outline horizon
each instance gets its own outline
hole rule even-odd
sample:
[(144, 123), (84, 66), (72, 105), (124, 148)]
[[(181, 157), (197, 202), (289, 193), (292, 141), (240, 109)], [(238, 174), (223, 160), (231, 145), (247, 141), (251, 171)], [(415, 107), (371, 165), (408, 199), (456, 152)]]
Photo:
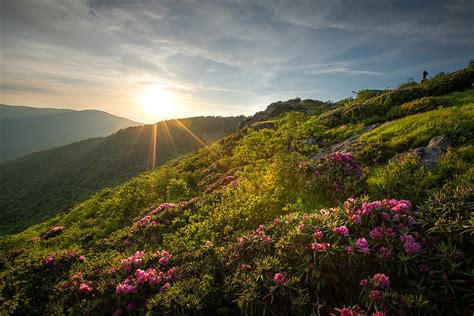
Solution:
[(0, 103), (29, 107), (101, 111), (147, 124), (168, 119), (214, 115), (222, 116), (251, 115), (273, 102), (295, 98), (336, 101), (351, 96), (354, 90), (394, 88), (409, 78), (419, 81), (425, 69), (431, 77), (440, 72), (449, 72), (467, 67), (474, 49), (474, 33), (471, 22), (474, 18), (474, 3), (467, 1), (428, 1), (388, 3), (369, 1), (355, 4), (343, 1), (332, 3), (301, 1), (298, 6), (284, 1), (270, 5), (265, 1), (214, 2), (174, 1), (149, 2), (145, 0), (132, 3), (120, 0), (104, 0), (47, 2), (28, 0), (2, 3), (2, 66), (0, 82)]

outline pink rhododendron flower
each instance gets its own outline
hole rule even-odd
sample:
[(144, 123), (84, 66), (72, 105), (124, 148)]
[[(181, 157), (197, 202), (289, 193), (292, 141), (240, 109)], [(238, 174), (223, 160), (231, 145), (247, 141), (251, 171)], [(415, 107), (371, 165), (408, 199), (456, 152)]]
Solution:
[(128, 294), (136, 292), (137, 288), (137, 286), (132, 285), (128, 284), (128, 280), (127, 280), (122, 283), (117, 285), (116, 288), (116, 293), (119, 294), (123, 293)]
[(314, 236), (315, 238), (320, 239), (323, 237), (323, 234), (320, 227), (316, 226), (315, 228), (314, 226), (314, 232), (315, 230)]
[(367, 240), (364, 238), (360, 238), (356, 241), (355, 245), (358, 250), (366, 255), (370, 253), (370, 249), (369, 249)]
[(381, 292), (378, 290), (372, 290), (370, 294), (370, 298), (373, 299), (379, 299), (381, 296)]
[(385, 312), (379, 311), (375, 311), (377, 312), (374, 312), (373, 311), (372, 316), (384, 316), (386, 315)]
[(277, 284), (284, 285), (285, 283), (285, 275), (281, 273), (276, 273), (273, 278), (276, 282)]
[(343, 225), (343, 226), (334, 227), (332, 230), (335, 234), (339, 234), (340, 235), (348, 237), (347, 236), (349, 235), (349, 231), (347, 227)]
[(80, 262), (83, 263), (85, 261), (86, 257), (82, 255), (78, 258), (79, 263)]
[(84, 283), (81, 283), (79, 286), (79, 293), (84, 294), (89, 294), (94, 289), (88, 285)]
[(160, 292), (166, 292), (170, 287), (171, 286), (170, 283), (168, 283), (164, 284), (160, 289)]
[(138, 269), (135, 271), (135, 275), (137, 278), (137, 283), (143, 283), (147, 281), (147, 274), (144, 270), (140, 269)]
[(413, 255), (417, 253), (421, 250), (421, 244), (416, 241), (412, 235), (405, 234), (399, 237), (406, 252), (409, 256)]
[(312, 249), (315, 250), (326, 250), (332, 246), (328, 243), (312, 243), (311, 246)]
[(380, 247), (379, 249), (379, 253), (384, 257), (386, 258), (390, 258), (391, 256), (391, 252), (388, 248), (384, 247)]
[(352, 254), (353, 252), (353, 247), (351, 246), (347, 246), (346, 245), (345, 250), (347, 254)]
[(374, 228), (369, 232), (369, 236), (374, 240), (377, 241), (381, 241), (383, 238), (383, 231), (382, 227), (378, 226)]
[(302, 232), (304, 231), (305, 226), (306, 225), (302, 223), (298, 225), (299, 230)]
[(384, 230), (386, 231), (384, 232), (386, 237), (390, 238), (394, 236), (395, 234), (394, 230), (392, 230), (394, 229), (390, 227)]
[(360, 215), (356, 214), (350, 216), (350, 220), (357, 224), (360, 224), (362, 219)]
[(340, 316), (355, 316), (354, 312), (350, 309), (346, 308), (342, 308), (340, 311)]
[(379, 273), (372, 276), (372, 282), (375, 287), (387, 288), (391, 287), (390, 286), (389, 276), (388, 278), (385, 274)]
[(369, 286), (369, 281), (368, 279), (364, 279), (359, 282), (359, 286), (365, 288)]
[(159, 260), (159, 264), (162, 265), (166, 265), (170, 262), (169, 261), (168, 257), (161, 257)]
[(49, 256), (44, 260), (44, 264), (46, 265), (50, 265), (54, 264), (55, 260), (55, 257), (53, 256)]

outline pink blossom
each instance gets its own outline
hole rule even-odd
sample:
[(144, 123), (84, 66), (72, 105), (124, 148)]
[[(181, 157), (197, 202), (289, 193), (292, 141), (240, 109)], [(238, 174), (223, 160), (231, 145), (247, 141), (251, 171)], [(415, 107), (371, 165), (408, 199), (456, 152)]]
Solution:
[(380, 311), (376, 311), (372, 313), (372, 316), (384, 316), (387, 314), (384, 312)]
[(78, 258), (79, 263), (80, 262), (83, 263), (85, 261), (86, 257), (82, 255)]
[(375, 287), (387, 288), (391, 287), (390, 286), (389, 276), (388, 278), (385, 274), (379, 273), (372, 276), (372, 282)]
[(347, 246), (346, 245), (345, 250), (347, 254), (352, 254), (353, 252), (353, 247), (351, 246)]
[(347, 227), (343, 225), (343, 226), (334, 227), (332, 230), (335, 234), (339, 234), (340, 235), (348, 237), (347, 236), (349, 235), (349, 231)]
[(411, 209), (412, 206), (410, 201), (406, 200), (400, 200), (398, 201), (397, 201), (396, 205), (392, 206), (391, 209), (391, 210), (395, 212), (402, 213), (406, 211)]
[(373, 299), (379, 299), (381, 296), (381, 292), (378, 290), (372, 290), (370, 294), (370, 298)]
[(128, 284), (128, 280), (127, 280), (122, 283), (121, 283), (116, 286), (116, 293), (118, 294), (123, 293), (128, 294), (136, 292), (137, 288), (137, 286), (132, 285)]
[(168, 257), (161, 257), (159, 260), (159, 264), (162, 265), (166, 265), (170, 262), (169, 261)]
[(280, 285), (284, 285), (285, 283), (285, 275), (281, 273), (276, 273), (273, 278), (276, 282), (276, 283)]
[(359, 251), (367, 255), (370, 253), (370, 249), (369, 249), (367, 240), (364, 238), (360, 238), (356, 241), (355, 245)]
[(347, 308), (342, 308), (340, 311), (340, 316), (355, 316), (354, 312), (351, 309)]
[(388, 248), (384, 247), (380, 247), (379, 249), (379, 253), (384, 257), (386, 258), (390, 258), (391, 256), (391, 252)]
[(409, 256), (413, 255), (417, 253), (421, 250), (421, 246), (420, 243), (416, 242), (413, 236), (407, 234), (403, 234), (405, 235), (400, 236), (400, 240), (408, 256)]
[(315, 230), (314, 236), (315, 238), (320, 239), (323, 237), (323, 234), (320, 228), (321, 227), (316, 226), (315, 228), (314, 226), (314, 232)]
[(304, 231), (305, 226), (306, 225), (302, 223), (298, 225), (299, 230), (302, 232)]
[(377, 241), (381, 241), (383, 238), (382, 227), (378, 226), (374, 228), (369, 232), (369, 236), (374, 240)]
[(138, 269), (135, 271), (135, 275), (137, 278), (137, 283), (143, 283), (147, 281), (147, 274), (144, 270), (140, 269)]
[(350, 220), (357, 224), (360, 224), (362, 219), (360, 215), (356, 214), (350, 216)]
[(369, 281), (368, 279), (364, 279), (359, 282), (359, 286), (365, 288), (369, 286)]
[(94, 289), (88, 285), (84, 283), (81, 283), (79, 286), (79, 293), (84, 294), (89, 294)]
[(384, 230), (386, 231), (384, 232), (386, 237), (390, 238), (394, 236), (395, 234), (394, 230), (392, 230), (394, 229), (390, 227)]
[(160, 292), (166, 292), (170, 287), (171, 286), (170, 283), (168, 283), (164, 284), (160, 289)]
[(332, 246), (328, 243), (312, 243), (311, 246), (312, 249), (315, 250), (326, 250)]
[(46, 265), (50, 265), (54, 264), (55, 260), (55, 256), (51, 255), (52, 256), (48, 256), (44, 261), (45, 266)]

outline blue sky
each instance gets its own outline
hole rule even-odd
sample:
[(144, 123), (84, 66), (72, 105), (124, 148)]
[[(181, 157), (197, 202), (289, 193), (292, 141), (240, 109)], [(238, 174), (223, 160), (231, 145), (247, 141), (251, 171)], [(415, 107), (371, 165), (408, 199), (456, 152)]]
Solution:
[[(296, 97), (326, 100), (337, 100), (351, 95), (353, 91), (368, 88), (381, 89), (394, 86), (410, 77), (419, 80), (424, 69), (432, 75), (464, 68), (474, 56), (474, 1), (340, 1), (292, 1), (264, 0), (240, 1), (220, 0), (208, 1), (186, 0), (152, 1), (98, 0), (1, 0), (0, 103), (78, 109), (97, 109), (141, 121), (199, 115), (221, 115), (252, 114), (272, 102)], [(172, 107), (172, 110), (155, 112), (153, 116), (143, 108), (142, 95), (155, 86), (172, 98), (172, 103), (160, 104), (160, 93), (156, 101), (156, 107)]]

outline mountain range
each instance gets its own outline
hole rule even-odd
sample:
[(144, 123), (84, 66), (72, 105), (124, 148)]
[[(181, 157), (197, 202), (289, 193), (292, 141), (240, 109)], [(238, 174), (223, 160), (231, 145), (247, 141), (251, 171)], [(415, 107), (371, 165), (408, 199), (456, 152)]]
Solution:
[(139, 123), (101, 111), (95, 110), (89, 110), (77, 111), (65, 109), (58, 109), (38, 108), (22, 106), (13, 106), (0, 104), (0, 162), (13, 159), (35, 151), (51, 148), (94, 137), (106, 136), (126, 127), (140, 125)]

